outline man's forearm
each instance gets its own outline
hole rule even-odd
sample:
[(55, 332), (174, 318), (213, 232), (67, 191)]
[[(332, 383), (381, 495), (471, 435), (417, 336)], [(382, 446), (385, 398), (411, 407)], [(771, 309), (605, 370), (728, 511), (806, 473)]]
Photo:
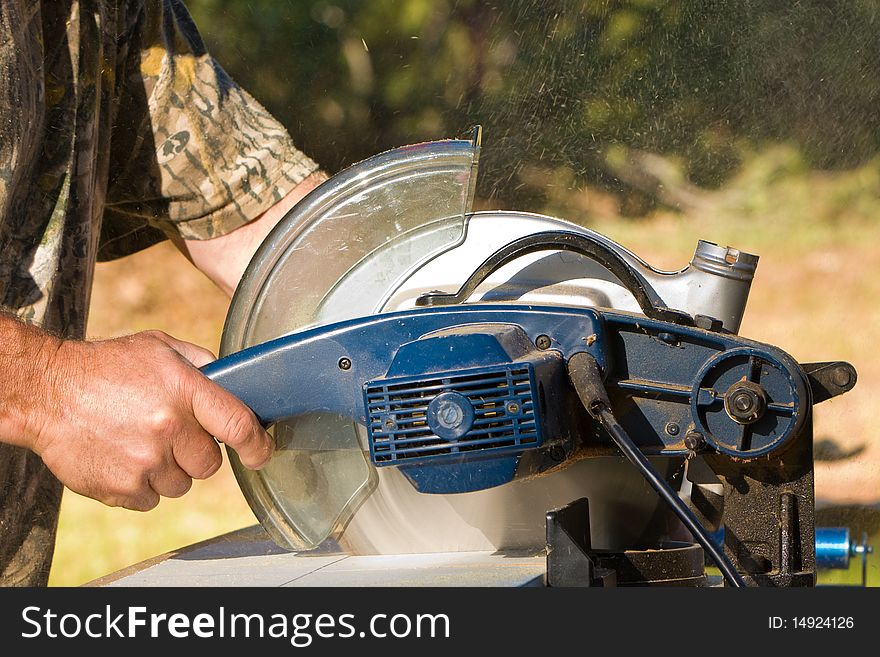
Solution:
[(51, 404), (50, 390), (58, 373), (51, 366), (55, 354), (61, 344), (61, 340), (8, 314), (0, 312), (0, 442), (32, 448), (39, 432), (39, 409)]
[(173, 240), (177, 248), (192, 261), (195, 266), (204, 273), (227, 294), (231, 296), (254, 253), (271, 230), (300, 200), (327, 178), (326, 174), (320, 171), (310, 175), (292, 190), (280, 201), (254, 220), (220, 237), (207, 240)]

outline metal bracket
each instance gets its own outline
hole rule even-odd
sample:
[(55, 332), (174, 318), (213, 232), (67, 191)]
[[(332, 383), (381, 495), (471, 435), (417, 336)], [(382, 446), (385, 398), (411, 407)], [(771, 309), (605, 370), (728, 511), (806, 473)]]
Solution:
[(852, 364), (844, 361), (833, 361), (830, 362), (802, 363), (801, 367), (807, 375), (812, 393), (812, 399), (815, 404), (845, 393), (852, 389), (857, 381), (857, 372)]
[(623, 587), (659, 585), (666, 586), (706, 586), (707, 580), (704, 570), (704, 553), (699, 545), (691, 543), (666, 543), (647, 549), (630, 549), (623, 551), (592, 549), (590, 543), (589, 506), (587, 498), (580, 498), (563, 507), (547, 512), (547, 566), (545, 584), (555, 587)]
[(589, 506), (587, 498), (580, 498), (561, 508), (548, 511), (546, 515), (547, 550), (547, 567), (545, 577), (545, 585), (553, 587), (616, 587), (616, 575), (607, 569), (598, 569), (590, 556), (591, 544), (590, 535)]
[(704, 454), (705, 461), (724, 483), (723, 525), (725, 551), (749, 585), (777, 587), (814, 586), (816, 578), (812, 417), (808, 417), (801, 431), (791, 439), (789, 448), (781, 455), (772, 453), (760, 459), (743, 462), (717, 454)]

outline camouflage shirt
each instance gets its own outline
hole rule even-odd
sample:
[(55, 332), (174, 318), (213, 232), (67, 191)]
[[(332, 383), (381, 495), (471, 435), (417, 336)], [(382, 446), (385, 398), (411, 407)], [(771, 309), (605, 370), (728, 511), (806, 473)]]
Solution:
[[(286, 132), (257, 102), (233, 82), (207, 52), (181, 0), (2, 0), (0, 7), (0, 306), (57, 334), (77, 338), (84, 336), (95, 260), (118, 258), (176, 234), (188, 240), (217, 237), (257, 217), (318, 167), (295, 148)], [(60, 487), (35, 455), (0, 444), (0, 583), (37, 584), (45, 582), (52, 553)]]

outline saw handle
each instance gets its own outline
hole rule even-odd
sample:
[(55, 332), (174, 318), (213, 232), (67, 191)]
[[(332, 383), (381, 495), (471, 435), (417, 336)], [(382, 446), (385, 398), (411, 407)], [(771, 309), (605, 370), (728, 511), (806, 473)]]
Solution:
[(644, 314), (649, 318), (692, 327), (695, 321), (689, 314), (669, 308), (643, 277), (629, 265), (623, 257), (611, 247), (595, 237), (569, 231), (544, 231), (516, 239), (494, 253), (479, 266), (456, 293), (429, 292), (416, 299), (416, 306), (427, 307), (454, 305), (464, 303), (490, 275), (508, 263), (523, 256), (540, 251), (569, 251), (588, 257), (604, 267), (621, 282), (626, 289), (632, 293)]

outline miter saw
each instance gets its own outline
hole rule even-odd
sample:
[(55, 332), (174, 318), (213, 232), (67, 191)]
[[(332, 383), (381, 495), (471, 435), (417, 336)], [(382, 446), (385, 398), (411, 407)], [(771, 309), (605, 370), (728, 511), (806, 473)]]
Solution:
[(229, 452), (238, 483), (261, 524), (279, 546), (302, 553), (333, 542), (348, 554), (488, 553), (542, 555), (546, 560), (544, 582), (552, 586), (706, 585), (705, 563), (715, 564), (728, 585), (804, 586), (814, 584), (816, 569), (813, 481), (812, 405), (852, 389), (857, 373), (847, 362), (798, 363), (781, 349), (737, 336), (758, 257), (700, 240), (689, 266), (675, 273), (660, 272), (601, 234), (557, 218), (522, 212), (471, 210), (481, 138), (477, 128), (472, 139), (435, 141), (389, 151), (352, 166), (313, 190), (269, 235), (250, 264), (231, 303), (219, 359), (203, 371), (247, 403), (276, 437), (276, 453), (264, 469), (250, 472)]

